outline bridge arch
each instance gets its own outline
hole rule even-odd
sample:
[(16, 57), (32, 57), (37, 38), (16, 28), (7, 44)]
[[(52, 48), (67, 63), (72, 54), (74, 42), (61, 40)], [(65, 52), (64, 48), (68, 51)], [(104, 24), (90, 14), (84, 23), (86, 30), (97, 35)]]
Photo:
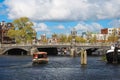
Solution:
[(96, 47), (92, 48), (88, 48), (86, 49), (87, 53), (87, 55), (93, 55), (93, 52), (97, 51), (99, 48), (94, 48)]
[(27, 50), (23, 48), (8, 48), (10, 49), (6, 49), (3, 53), (3, 55), (28, 55), (28, 50)]
[(44, 51), (48, 53), (48, 55), (57, 55), (58, 53), (57, 47), (49, 47), (39, 48), (40, 47), (36, 48), (40, 51)]

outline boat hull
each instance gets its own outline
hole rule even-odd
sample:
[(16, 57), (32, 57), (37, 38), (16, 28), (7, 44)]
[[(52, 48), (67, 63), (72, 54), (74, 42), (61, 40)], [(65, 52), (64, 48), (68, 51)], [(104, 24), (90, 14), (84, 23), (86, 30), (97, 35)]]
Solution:
[(35, 52), (37, 53), (33, 53), (33, 60), (32, 58), (33, 65), (36, 64), (48, 63), (48, 59), (49, 60), (47, 56), (47, 52)]
[[(108, 50), (106, 54), (106, 58), (108, 63), (113, 63), (113, 58), (114, 50)], [(120, 63), (120, 50), (118, 50), (117, 61), (117, 63)]]

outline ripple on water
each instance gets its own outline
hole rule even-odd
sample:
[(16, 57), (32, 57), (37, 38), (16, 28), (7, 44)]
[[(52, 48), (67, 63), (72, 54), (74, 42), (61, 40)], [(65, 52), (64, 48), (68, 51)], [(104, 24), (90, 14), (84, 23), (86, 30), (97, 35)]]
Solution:
[(83, 66), (80, 65), (80, 58), (78, 57), (74, 58), (68, 57), (49, 57), (49, 61), (50, 60), (48, 64), (44, 64), (33, 66), (31, 61), (31, 57), (22, 57), (24, 58), (17, 56), (19, 57), (16, 57), (4, 56), (4, 58), (0, 58), (0, 80), (33, 80), (118, 80), (120, 79), (119, 74), (120, 76), (120, 65), (115, 65), (107, 64), (104, 62), (97, 60), (100, 58), (98, 57), (88, 57), (88, 64)]

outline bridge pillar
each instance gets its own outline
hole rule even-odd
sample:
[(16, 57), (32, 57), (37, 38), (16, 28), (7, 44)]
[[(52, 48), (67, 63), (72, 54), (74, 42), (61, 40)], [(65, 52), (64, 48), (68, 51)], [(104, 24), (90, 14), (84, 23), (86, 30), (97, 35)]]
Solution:
[(31, 50), (30, 48), (28, 52), (27, 50), (27, 55), (31, 55)]
[(34, 55), (32, 54), (39, 51), (38, 50), (36, 47), (32, 47), (30, 50), (30, 55)]
[(0, 41), (0, 50), (2, 48), (1, 43)]
[(75, 57), (75, 49), (73, 48), (71, 48), (70, 55), (73, 57)]
[(0, 54), (1, 56), (3, 52), (3, 48), (0, 48)]
[(0, 47), (0, 53), (2, 53), (2, 49)]

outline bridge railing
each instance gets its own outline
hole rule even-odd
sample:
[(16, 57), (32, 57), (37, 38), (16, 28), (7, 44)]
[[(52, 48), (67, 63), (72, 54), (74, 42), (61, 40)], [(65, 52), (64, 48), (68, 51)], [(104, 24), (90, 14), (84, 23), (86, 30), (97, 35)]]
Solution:
[(107, 44), (103, 43), (102, 44), (100, 43), (77, 43), (76, 46), (78, 45), (79, 46), (110, 46), (110, 44), (109, 44), (105, 43)]
[[(48, 43), (41, 44), (43, 43), (39, 44), (0, 44), (2, 49), (2, 47), (18, 46), (34, 46), (32, 45), (41, 46), (51, 46), (49, 45), (54, 46), (60, 45), (58, 46), (62, 45), (60, 46), (64, 45), (69, 46), (72, 44), (70, 43), (56, 43), (52, 44)], [(101, 43), (103, 44), (98, 43), (94, 44), (90, 43), (76, 43), (76, 46), (110, 46), (110, 44), (106, 44), (104, 43), (105, 44)]]
[(17, 46), (33, 46), (30, 44), (1, 44), (1, 49), (2, 47), (6, 47)]

